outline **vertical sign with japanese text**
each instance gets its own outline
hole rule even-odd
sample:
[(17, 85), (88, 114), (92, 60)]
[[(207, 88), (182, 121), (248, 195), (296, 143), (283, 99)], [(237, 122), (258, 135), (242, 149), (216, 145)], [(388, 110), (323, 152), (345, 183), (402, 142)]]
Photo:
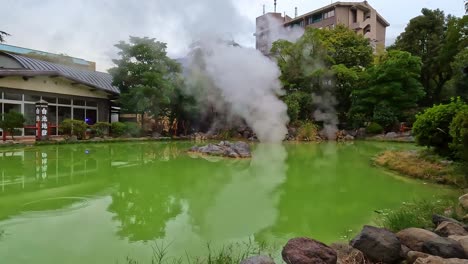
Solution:
[(36, 103), (36, 121), (38, 128), (37, 133), (37, 137), (35, 137), (39, 140), (47, 140), (48, 138), (48, 103), (42, 100)]

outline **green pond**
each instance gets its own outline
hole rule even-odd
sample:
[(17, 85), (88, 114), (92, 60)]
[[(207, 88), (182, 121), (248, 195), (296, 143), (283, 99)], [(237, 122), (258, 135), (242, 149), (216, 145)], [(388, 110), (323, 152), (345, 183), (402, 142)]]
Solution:
[(327, 243), (334, 242), (356, 233), (365, 224), (372, 223), (377, 217), (377, 211), (399, 207), (402, 203), (454, 192), (446, 188), (396, 176), (382, 169), (372, 166), (371, 157), (381, 151), (391, 148), (410, 148), (410, 145), (358, 142), (346, 144), (325, 143), (315, 144), (254, 145), (252, 160), (231, 160), (188, 155), (185, 151), (194, 143), (186, 142), (88, 144), (33, 147), (13, 150), (0, 149), (0, 263), (126, 263), (127, 256), (142, 263), (150, 263), (154, 245), (168, 245), (168, 255), (205, 255), (208, 242), (214, 247), (236, 243), (265, 243), (279, 247), (292, 237), (309, 236)]

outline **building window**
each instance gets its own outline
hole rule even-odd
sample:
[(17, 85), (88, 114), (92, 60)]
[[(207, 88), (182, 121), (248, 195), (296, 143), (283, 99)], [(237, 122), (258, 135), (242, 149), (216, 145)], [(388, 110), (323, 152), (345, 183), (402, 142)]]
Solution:
[(334, 10), (330, 10), (332, 11), (325, 12), (323, 16), (323, 20), (324, 19), (330, 18), (335, 16), (335, 12)]
[(8, 92), (4, 92), (4, 99), (9, 100), (13, 100), (22, 101), (22, 94)]
[(86, 122), (88, 125), (92, 125), (96, 123), (97, 121), (97, 110), (91, 109), (87, 109), (86, 112)]
[(40, 96), (34, 95), (24, 94), (24, 100), (27, 101), (32, 102), (36, 102), (40, 101)]
[(58, 106), (58, 123), (60, 123), (64, 121), (66, 119), (71, 119), (71, 107)]
[(50, 104), (56, 104), (57, 100), (56, 102), (57, 98), (55, 97), (48, 97), (42, 96), (42, 100), (43, 100), (49, 103)]
[(71, 100), (67, 98), (58, 98), (58, 103), (61, 104), (67, 105), (71, 105)]
[(301, 20), (299, 24), (302, 28), (303, 27), (305, 26), (305, 21), (303, 20)]
[(81, 108), (74, 108), (73, 111), (73, 118), (74, 120), (78, 120), (85, 121), (85, 109)]
[(355, 9), (353, 10), (351, 10), (352, 16), (352, 22), (355, 23), (357, 22), (357, 10)]
[(323, 18), (323, 14), (321, 13), (316, 14), (312, 15), (312, 23), (316, 23), (322, 20)]
[(28, 126), (32, 126), (36, 124), (36, 119), (35, 121), (36, 116), (35, 109), (35, 104), (24, 104), (24, 116), (26, 120), (25, 124)]
[(84, 106), (85, 106), (85, 101), (83, 100), (78, 99), (74, 99), (73, 101), (73, 105)]

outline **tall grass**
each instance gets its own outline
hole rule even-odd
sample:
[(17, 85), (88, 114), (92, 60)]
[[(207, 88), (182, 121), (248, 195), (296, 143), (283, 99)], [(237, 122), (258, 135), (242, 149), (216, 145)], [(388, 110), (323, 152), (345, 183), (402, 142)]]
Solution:
[(316, 141), (318, 137), (318, 128), (313, 122), (307, 121), (305, 123), (304, 121), (298, 129), (297, 138), (297, 139), (301, 141)]
[(433, 228), (432, 217), (433, 214), (438, 214), (445, 215), (457, 219), (456, 209), (457, 201), (454, 197), (444, 197), (436, 200), (421, 200), (410, 203), (406, 203), (401, 207), (395, 210), (384, 212), (380, 216), (379, 221), (382, 226), (394, 232), (397, 232), (403, 229), (412, 227), (421, 228)]
[[(217, 250), (213, 249), (212, 245), (207, 243), (207, 251), (205, 256), (191, 256), (186, 252), (184, 256), (169, 256), (169, 252), (170, 244), (165, 245), (164, 243), (159, 244), (155, 243), (153, 247), (153, 253), (151, 261), (151, 264), (180, 264), (184, 263), (191, 264), (238, 264), (243, 260), (249, 257), (257, 255), (265, 254), (267, 248), (265, 243), (261, 243), (257, 246), (253, 241), (249, 240), (248, 242), (242, 243), (235, 243), (224, 246)], [(129, 257), (127, 257), (126, 262), (128, 264), (143, 264)]]

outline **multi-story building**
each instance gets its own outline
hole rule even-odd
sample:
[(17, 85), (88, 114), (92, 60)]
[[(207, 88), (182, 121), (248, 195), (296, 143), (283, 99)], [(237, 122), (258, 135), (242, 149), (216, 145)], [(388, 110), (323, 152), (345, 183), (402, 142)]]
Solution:
[(277, 34), (278, 27), (287, 28), (301, 27), (304, 28), (309, 27), (331, 29), (340, 24), (341, 24), (353, 30), (358, 34), (363, 35), (370, 40), (371, 45), (376, 49), (378, 47), (385, 47), (386, 28), (390, 25), (366, 0), (362, 2), (336, 2), (308, 13), (294, 18), (284, 16), (280, 13), (267, 13), (261, 16), (256, 19), (256, 48), (266, 55), (268, 55), (272, 43), (282, 36)]

